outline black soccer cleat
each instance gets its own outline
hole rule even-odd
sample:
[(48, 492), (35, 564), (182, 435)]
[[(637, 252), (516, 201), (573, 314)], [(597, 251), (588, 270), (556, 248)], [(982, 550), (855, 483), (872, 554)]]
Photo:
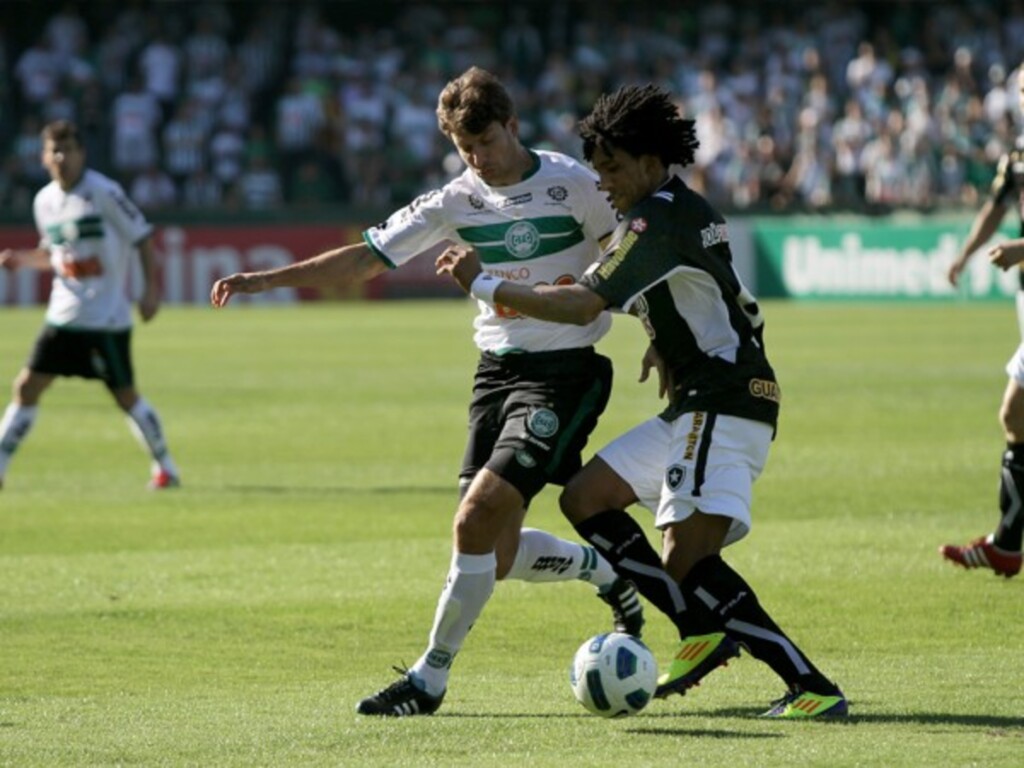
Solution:
[(636, 589), (632, 582), (619, 576), (612, 584), (607, 591), (598, 593), (599, 597), (612, 608), (614, 631), (640, 638), (644, 622), (643, 607)]
[(442, 705), (444, 693), (436, 697), (430, 695), (416, 685), (408, 671), (396, 668), (403, 676), (398, 680), (375, 694), (360, 701), (356, 708), (356, 714), (395, 717), (433, 714)]

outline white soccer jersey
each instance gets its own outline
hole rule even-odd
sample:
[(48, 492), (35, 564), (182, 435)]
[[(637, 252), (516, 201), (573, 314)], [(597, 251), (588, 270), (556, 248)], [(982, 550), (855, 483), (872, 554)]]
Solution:
[[(600, 254), (599, 240), (614, 231), (618, 219), (605, 194), (597, 190), (597, 176), (585, 166), (558, 152), (534, 151), (538, 166), (525, 180), (505, 187), (490, 187), (469, 169), (440, 189), (425, 194), (362, 234), (368, 245), (394, 268), (447, 239), (477, 249), (485, 271), (502, 279), (530, 285), (573, 283)], [(500, 305), (494, 309), (479, 301), (480, 312), (475, 321), (475, 342), (481, 350), (501, 353), (512, 350), (535, 352), (591, 346), (607, 332), (611, 321), (607, 312), (587, 326), (552, 323), (526, 317)]]
[(40, 190), (34, 201), (34, 217), (40, 236), (40, 247), (49, 251), (54, 278), (46, 319), (52, 325), (91, 329), (122, 330), (132, 325), (131, 305), (127, 294), (127, 282), (130, 260), (136, 253), (135, 245), (151, 234), (153, 228), (116, 182), (97, 172), (87, 169), (78, 184), (68, 192), (63, 191), (57, 182), (52, 182)]

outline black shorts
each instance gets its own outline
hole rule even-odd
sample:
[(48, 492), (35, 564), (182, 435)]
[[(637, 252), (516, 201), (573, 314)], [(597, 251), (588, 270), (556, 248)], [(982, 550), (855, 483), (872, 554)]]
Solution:
[(582, 465), (582, 451), (608, 401), (612, 382), (612, 362), (590, 348), (498, 356), (484, 352), (477, 367), (469, 416), (469, 437), (460, 475), (460, 486), (464, 487), (485, 466), (516, 487), (527, 503), (548, 483), (563, 485)]
[(38, 337), (27, 364), (30, 371), (51, 375), (102, 380), (110, 390), (115, 390), (133, 386), (134, 380), (130, 348), (131, 330), (108, 331), (69, 329), (46, 325)]

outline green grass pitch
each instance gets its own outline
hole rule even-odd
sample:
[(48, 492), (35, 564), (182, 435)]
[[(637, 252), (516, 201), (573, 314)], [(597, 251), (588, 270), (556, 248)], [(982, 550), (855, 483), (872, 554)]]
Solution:
[[(9, 766), (986, 766), (1020, 766), (1024, 760), (1024, 580), (956, 570), (936, 556), (937, 545), (986, 533), (994, 526), (1001, 439), (996, 413), (1005, 381), (1003, 366), (1019, 339), (1010, 304), (767, 304), (767, 344), (784, 392), (780, 434), (755, 493), (753, 534), (726, 552), (786, 631), (846, 690), (853, 711), (848, 723), (770, 723), (756, 717), (783, 689), (769, 669), (747, 656), (715, 673), (687, 697), (655, 702), (635, 718), (607, 722), (589, 715), (572, 699), (566, 671), (578, 643), (609, 625), (606, 609), (585, 584), (501, 584), (458, 659), (445, 707), (435, 717), (386, 720), (356, 717), (354, 703), (394, 679), (390, 666), (414, 661), (423, 647), (449, 560), (449, 534), (473, 363), (468, 301), (325, 304), (298, 308), (170, 308), (134, 335), (138, 384), (160, 412), (185, 483), (179, 491), (152, 494), (144, 489), (148, 462), (101, 386), (60, 380), (48, 394), (34, 431), (11, 466), (0, 500), (0, 765)], [(643, 344), (639, 323), (620, 317), (602, 349), (617, 362), (616, 392), (588, 452), (658, 409), (653, 386), (635, 383)], [(0, 376), (6, 386), (23, 362), (42, 320), (40, 309), (0, 311)], [(573, 537), (549, 488), (536, 500), (528, 523)], [(675, 641), (668, 622), (651, 609), (646, 639), (663, 661)]]

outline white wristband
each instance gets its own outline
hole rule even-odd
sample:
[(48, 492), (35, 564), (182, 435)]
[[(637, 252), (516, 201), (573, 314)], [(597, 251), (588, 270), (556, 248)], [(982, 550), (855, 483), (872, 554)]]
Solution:
[(494, 305), (494, 296), (496, 289), (505, 281), (482, 271), (474, 280), (470, 287), (470, 294), (475, 298), (493, 307)]

